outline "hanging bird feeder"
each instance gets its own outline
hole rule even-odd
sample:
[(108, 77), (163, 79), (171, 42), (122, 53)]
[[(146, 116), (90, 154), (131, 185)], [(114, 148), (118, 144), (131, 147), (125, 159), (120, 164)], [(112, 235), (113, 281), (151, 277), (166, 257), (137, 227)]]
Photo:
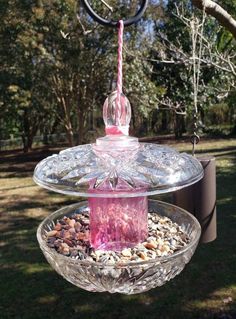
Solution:
[(148, 196), (171, 192), (196, 183), (203, 177), (203, 168), (197, 159), (185, 153), (181, 154), (169, 147), (156, 144), (140, 143), (137, 138), (129, 136), (129, 125), (131, 117), (131, 109), (129, 101), (122, 92), (122, 51), (123, 27), (139, 20), (148, 4), (144, 0), (136, 16), (126, 21), (113, 22), (102, 19), (93, 11), (87, 1), (82, 1), (88, 11), (95, 20), (103, 24), (119, 27), (118, 71), (117, 90), (107, 98), (103, 107), (103, 114), (106, 136), (97, 139), (95, 143), (73, 147), (44, 159), (35, 167), (34, 180), (40, 186), (59, 193), (88, 198), (88, 201), (82, 202), (60, 209), (45, 219), (38, 228), (37, 237), (41, 248), (45, 256), (54, 269), (66, 279), (77, 286), (90, 291), (105, 291), (131, 294), (143, 292), (155, 287), (160, 286), (180, 273), (191, 258), (197, 246), (201, 231), (200, 225), (194, 216), (180, 208), (163, 202), (148, 200)]

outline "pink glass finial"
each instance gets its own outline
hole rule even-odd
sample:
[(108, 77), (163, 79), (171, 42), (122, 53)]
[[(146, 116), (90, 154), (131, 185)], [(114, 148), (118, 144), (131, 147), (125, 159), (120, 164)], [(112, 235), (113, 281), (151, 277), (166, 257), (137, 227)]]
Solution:
[(113, 91), (107, 98), (104, 104), (103, 109), (103, 117), (106, 128), (105, 128), (107, 136), (108, 135), (129, 135), (129, 125), (131, 117), (131, 108), (130, 103), (126, 96), (122, 93), (121, 92), (120, 97), (118, 100), (117, 95), (117, 91)]

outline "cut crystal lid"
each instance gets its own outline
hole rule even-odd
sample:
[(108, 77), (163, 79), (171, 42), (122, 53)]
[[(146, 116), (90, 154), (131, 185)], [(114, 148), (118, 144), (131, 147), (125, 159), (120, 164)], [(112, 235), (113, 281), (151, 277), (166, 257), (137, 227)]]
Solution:
[(115, 105), (115, 91), (106, 101), (104, 105), (104, 120), (106, 124), (106, 136), (97, 139), (95, 144), (88, 144), (78, 146), (64, 150), (43, 160), (36, 166), (34, 174), (34, 179), (36, 183), (48, 189), (61, 193), (80, 196), (93, 197), (134, 197), (158, 194), (170, 192), (190, 185), (200, 180), (203, 176), (203, 170), (202, 166), (198, 160), (192, 156), (185, 153), (180, 153), (172, 148), (156, 144), (143, 143), (139, 143), (137, 138), (128, 136), (128, 132), (130, 117), (130, 106), (127, 98), (122, 95), (118, 113)]

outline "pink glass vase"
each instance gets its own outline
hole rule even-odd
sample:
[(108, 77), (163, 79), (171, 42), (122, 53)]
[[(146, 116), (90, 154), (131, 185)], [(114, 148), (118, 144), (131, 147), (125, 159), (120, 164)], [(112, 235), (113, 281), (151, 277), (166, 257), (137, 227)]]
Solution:
[(103, 198), (96, 198), (92, 197), (88, 199), (90, 211), (90, 240), (91, 244), (95, 249), (112, 250), (121, 250), (127, 247), (132, 247), (141, 242), (144, 241), (147, 236), (148, 208), (148, 204), (147, 197)]

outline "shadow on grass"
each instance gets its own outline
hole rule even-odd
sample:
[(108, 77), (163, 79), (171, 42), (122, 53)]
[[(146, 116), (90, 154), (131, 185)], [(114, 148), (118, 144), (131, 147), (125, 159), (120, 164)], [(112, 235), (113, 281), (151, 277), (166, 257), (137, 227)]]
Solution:
[[(195, 256), (186, 269), (174, 280), (162, 287), (150, 291), (141, 295), (128, 296), (120, 295), (112, 295), (105, 293), (89, 293), (73, 286), (57, 275), (47, 264), (38, 246), (35, 236), (36, 229), (40, 221), (39, 219), (22, 218), (22, 220), (18, 219), (16, 224), (11, 226), (2, 238), (1, 259), (2, 264), (0, 274), (1, 297), (0, 306), (2, 319), (11, 318), (19, 319), (56, 318), (60, 319), (69, 318), (135, 318), (145, 318), (149, 319), (160, 318), (232, 318), (236, 306), (235, 301), (228, 305), (227, 313), (220, 310), (213, 310), (197, 309), (194, 305), (195, 301), (201, 302), (211, 297), (215, 290), (232, 285), (236, 283), (235, 264), (235, 257), (232, 253), (233, 245), (235, 238), (234, 229), (220, 226), (220, 237), (216, 242), (199, 247)], [(231, 245), (227, 244), (226, 236), (233, 236)], [(227, 216), (226, 224), (232, 223), (232, 218)], [(221, 244), (225, 245), (224, 250)]]
[[(52, 212), (60, 208), (61, 208), (61, 203), (58, 203), (50, 204), (50, 208), (47, 202), (46, 204), (43, 200), (35, 200), (16, 203), (10, 204), (8, 204), (8, 209), (13, 212), (21, 212), (22, 210), (42, 208), (49, 208), (49, 211)], [(73, 203), (76, 201), (71, 202), (73, 201), (71, 199), (65, 200), (62, 199), (63, 206), (69, 205)]]
[(60, 149), (41, 148), (29, 153), (24, 153), (19, 151), (15, 152), (10, 151), (6, 152), (0, 152), (2, 155), (0, 158), (1, 172), (4, 173), (0, 178), (15, 178), (13, 177), (22, 178), (32, 176), (32, 172), (39, 161), (46, 157), (59, 152)]

